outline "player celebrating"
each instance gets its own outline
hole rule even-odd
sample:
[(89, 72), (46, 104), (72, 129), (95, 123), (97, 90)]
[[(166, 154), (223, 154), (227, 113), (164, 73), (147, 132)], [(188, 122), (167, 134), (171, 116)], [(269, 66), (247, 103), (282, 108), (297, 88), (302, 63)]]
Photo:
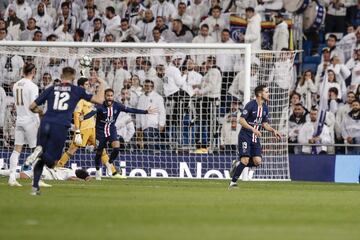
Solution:
[[(93, 110), (93, 103), (86, 101), (82, 99), (78, 103), (76, 107), (74, 112), (74, 116), (75, 134), (74, 139), (69, 148), (62, 156), (58, 162), (56, 167), (64, 167), (69, 160), (76, 152), (79, 147), (92, 146), (96, 146), (95, 117), (92, 117), (88, 119), (80, 120), (81, 116), (84, 116), (89, 113)], [(118, 174), (114, 166), (109, 163), (109, 158), (107, 154), (105, 149), (104, 149), (101, 156), (102, 161), (111, 172), (113, 178), (121, 178), (122, 176)], [(87, 91), (91, 90), (90, 89), (90, 84), (87, 78), (81, 77), (83, 78), (78, 79), (77, 85), (83, 88)]]
[[(261, 132), (260, 134), (261, 127), (268, 131), (272, 132), (277, 139), (281, 139), (281, 135), (274, 129), (268, 124), (268, 115), (269, 111), (265, 101), (269, 101), (269, 92), (268, 88), (264, 85), (260, 85), (255, 88), (255, 95), (256, 99), (252, 100), (246, 104), (245, 108), (240, 118), (240, 123), (242, 127), (239, 133), (238, 140), (238, 148), (240, 160), (234, 160), (230, 172), (232, 179), (230, 183), (229, 188), (236, 187), (238, 183), (236, 183), (242, 172), (245, 167), (258, 166), (261, 164), (261, 147), (260, 140)], [(252, 162), (248, 163), (251, 157)]]
[(82, 99), (96, 103), (102, 103), (104, 99), (104, 81), (98, 78), (99, 86), (97, 94), (93, 96), (93, 95), (86, 93), (85, 89), (72, 84), (75, 77), (76, 71), (70, 67), (64, 67), (62, 70), (61, 79), (61, 83), (48, 88), (30, 105), (30, 109), (32, 112), (42, 114), (42, 110), (38, 107), (46, 102), (48, 108), (44, 116), (41, 120), (38, 136), (38, 145), (32, 154), (27, 159), (25, 163), (28, 166), (37, 159), (38, 160), (34, 168), (34, 178), (33, 182), (32, 195), (39, 195), (40, 193), (39, 182), (44, 165), (53, 168), (60, 157), (67, 137), (67, 133), (71, 123), (72, 114), (79, 100)]
[(118, 155), (120, 146), (120, 144), (117, 133), (115, 123), (120, 112), (125, 112), (137, 114), (153, 114), (157, 112), (157, 110), (151, 107), (147, 110), (142, 110), (133, 108), (129, 108), (120, 103), (114, 101), (114, 91), (111, 89), (107, 89), (105, 92), (105, 100), (102, 105), (97, 105), (96, 110), (83, 118), (86, 119), (94, 114), (97, 114), (96, 125), (96, 140), (98, 144), (97, 146), (95, 159), (96, 175), (96, 180), (101, 180), (100, 161), (101, 156), (104, 148), (105, 149), (108, 142), (111, 143), (112, 150), (109, 162), (111, 165)]
[(23, 72), (24, 78), (15, 83), (13, 87), (13, 94), (15, 102), (16, 110), (17, 114), (15, 132), (15, 146), (13, 151), (10, 157), (10, 171), (8, 183), (11, 186), (21, 186), (21, 184), (17, 182), (15, 175), (19, 157), (22, 151), (23, 144), (28, 144), (30, 148), (36, 148), (36, 139), (38, 127), (40, 122), (38, 114), (33, 113), (29, 109), (30, 104), (36, 99), (39, 93), (38, 87), (33, 83), (33, 79), (36, 74), (36, 69), (35, 65), (31, 63), (27, 63), (23, 68)]

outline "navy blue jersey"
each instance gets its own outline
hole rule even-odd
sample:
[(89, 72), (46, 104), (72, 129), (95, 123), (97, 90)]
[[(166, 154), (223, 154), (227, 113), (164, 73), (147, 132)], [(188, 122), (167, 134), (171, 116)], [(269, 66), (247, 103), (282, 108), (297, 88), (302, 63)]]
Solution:
[(120, 113), (121, 112), (125, 112), (137, 114), (147, 114), (147, 110), (142, 110), (133, 108), (129, 108), (122, 104), (117, 102), (113, 102), (112, 106), (107, 106), (104, 101), (104, 104), (96, 106), (96, 112), (97, 116), (96, 121), (96, 132), (97, 138), (100, 134), (104, 137), (109, 137), (111, 134), (111, 132), (117, 132), (113, 130), (115, 129), (116, 131), (115, 123)]
[(68, 83), (62, 83), (64, 84), (55, 85), (48, 88), (35, 100), (36, 105), (41, 105), (47, 102), (47, 110), (42, 120), (42, 121), (46, 121), (67, 126), (71, 126), (72, 115), (79, 100), (83, 99), (87, 101), (90, 101), (93, 95), (86, 93), (85, 89)]
[[(268, 122), (268, 116), (269, 112), (268, 107), (264, 102), (262, 106), (258, 106), (256, 100), (252, 100), (248, 103), (247, 103), (242, 113), (241, 117), (243, 117), (247, 122), (250, 125), (256, 129), (260, 131), (261, 129), (262, 123), (267, 122)], [(242, 128), (239, 134), (247, 136), (252, 138), (252, 142), (256, 142), (257, 141), (257, 137), (252, 132), (250, 129)]]

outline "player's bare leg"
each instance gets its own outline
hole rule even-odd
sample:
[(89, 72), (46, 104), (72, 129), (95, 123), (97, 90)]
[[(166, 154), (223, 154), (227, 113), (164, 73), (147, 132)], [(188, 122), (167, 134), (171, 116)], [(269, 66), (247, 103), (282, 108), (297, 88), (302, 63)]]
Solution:
[(20, 155), (22, 151), (22, 145), (15, 145), (14, 149), (10, 157), (10, 169), (9, 178), (8, 182), (9, 186), (15, 187), (19, 187), (23, 186), (16, 180), (16, 169), (18, 164), (18, 160)]
[(253, 158), (252, 156), (252, 161), (249, 162), (248, 167), (249, 171), (248, 174), (248, 180), (251, 180), (253, 177), (256, 167), (259, 167), (257, 166), (261, 165), (262, 159), (260, 156), (254, 156)]
[(237, 187), (237, 183), (236, 183), (245, 167), (248, 165), (249, 161), (249, 157), (242, 157), (239, 159), (241, 160), (234, 163), (233, 162), (234, 167), (236, 167), (231, 181), (229, 185), (229, 188)]

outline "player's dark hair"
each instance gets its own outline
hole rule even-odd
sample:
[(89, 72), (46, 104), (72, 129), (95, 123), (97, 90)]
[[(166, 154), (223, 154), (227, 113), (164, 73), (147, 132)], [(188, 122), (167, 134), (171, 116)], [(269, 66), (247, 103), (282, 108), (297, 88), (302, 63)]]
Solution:
[(31, 73), (31, 71), (35, 68), (36, 68), (35, 64), (31, 63), (25, 63), (24, 67), (23, 68), (23, 73), (25, 76)]
[(266, 87), (267, 89), (267, 86), (263, 84), (258, 86), (257, 86), (254, 91), (256, 98), (259, 94), (259, 93), (263, 92)]
[(78, 79), (77, 84), (79, 86), (84, 86), (84, 85), (88, 80), (88, 78), (82, 77)]
[(106, 89), (104, 93), (105, 93), (105, 95), (109, 92), (115, 93), (114, 92), (114, 90), (110, 88)]
[(71, 67), (64, 67), (62, 70), (61, 78), (64, 79), (69, 80), (73, 80), (76, 73), (75, 69)]
[(75, 69), (71, 67), (64, 67), (62, 70), (62, 74), (70, 74), (75, 75), (76, 73)]
[(75, 174), (77, 178), (83, 179), (85, 180), (88, 176), (89, 178), (89, 175), (87, 171), (83, 169), (77, 169), (76, 171), (75, 169)]

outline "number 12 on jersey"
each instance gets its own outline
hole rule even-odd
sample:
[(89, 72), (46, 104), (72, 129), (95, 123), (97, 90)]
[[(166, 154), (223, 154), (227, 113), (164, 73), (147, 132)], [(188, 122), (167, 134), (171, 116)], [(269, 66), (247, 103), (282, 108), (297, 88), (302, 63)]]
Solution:
[(53, 108), (54, 110), (58, 110), (63, 111), (68, 109), (68, 107), (69, 107), (67, 102), (70, 98), (70, 94), (67, 92), (62, 92), (56, 91), (54, 92), (55, 96)]

